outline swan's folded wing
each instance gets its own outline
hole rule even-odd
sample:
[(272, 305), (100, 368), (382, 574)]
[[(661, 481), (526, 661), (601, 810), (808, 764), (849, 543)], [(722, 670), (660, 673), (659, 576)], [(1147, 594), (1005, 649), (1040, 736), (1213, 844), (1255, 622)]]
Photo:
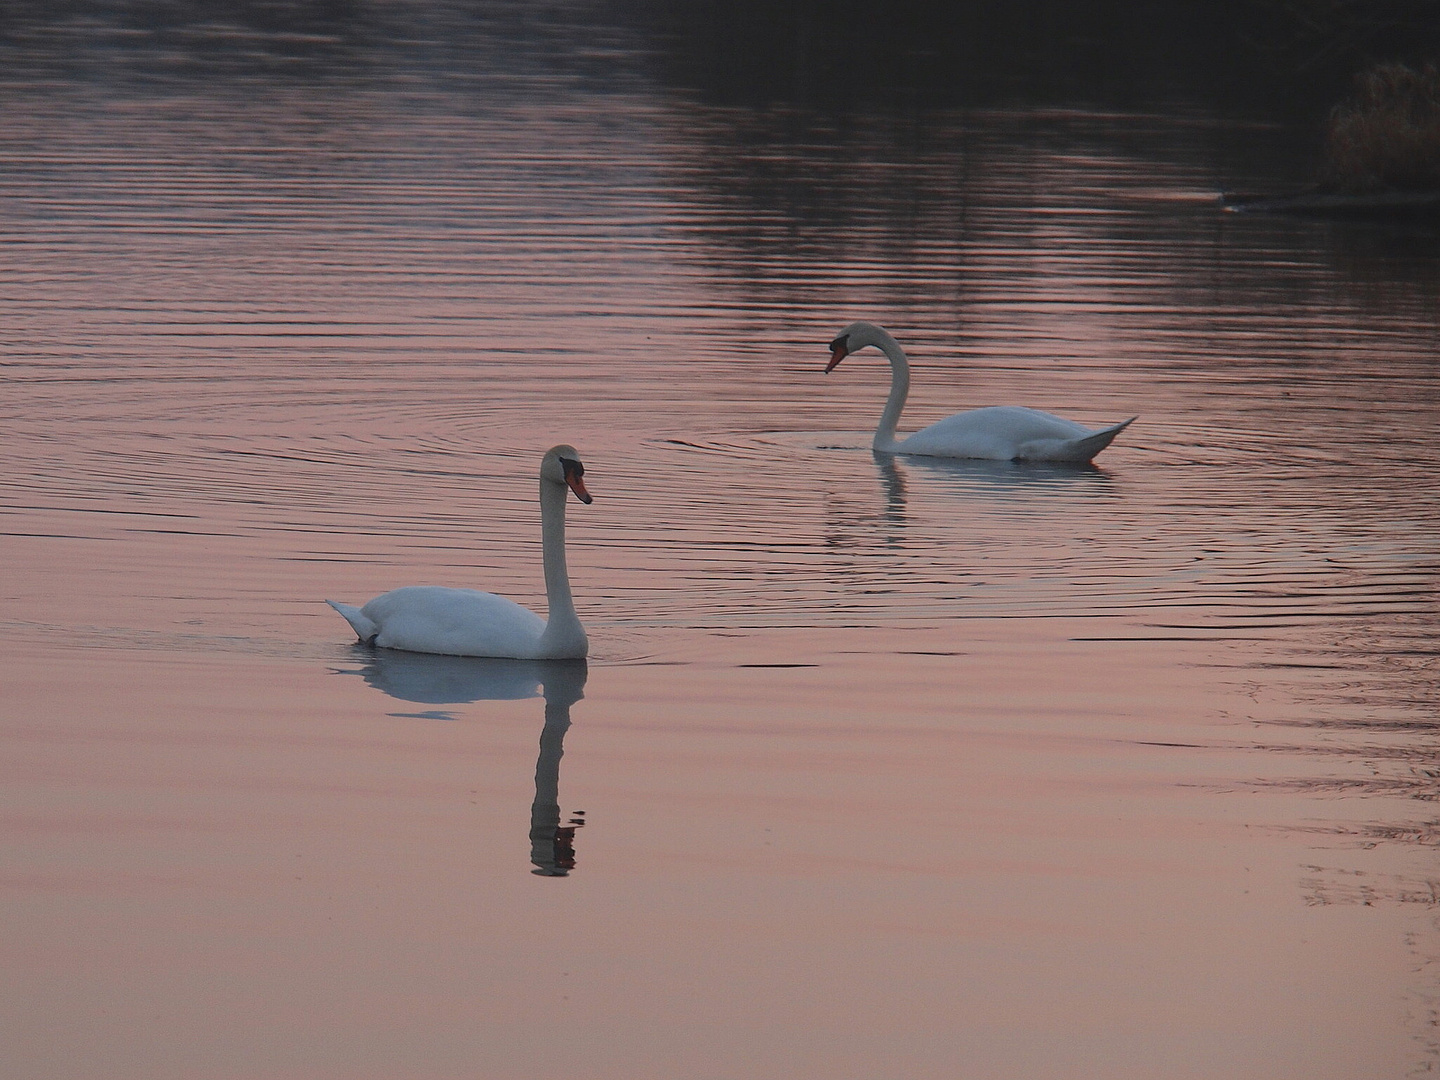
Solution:
[(901, 453), (946, 457), (999, 460), (1078, 462), (1089, 461), (1109, 444), (1134, 418), (1094, 432), (1076, 422), (1041, 411), (1019, 406), (991, 406), (953, 415), (915, 433), (895, 448)]
[(362, 612), (379, 631), (374, 642), (377, 646), (419, 652), (451, 655), (532, 658), (540, 655), (540, 643), (547, 621), (507, 598), (475, 590), (430, 586), (406, 586), (386, 593), (369, 601)]
[(944, 457), (993, 460), (1044, 459), (1049, 451), (1092, 434), (1089, 429), (1075, 422), (1037, 410), (1018, 406), (990, 406), (955, 414), (913, 434), (898, 446), (898, 452)]

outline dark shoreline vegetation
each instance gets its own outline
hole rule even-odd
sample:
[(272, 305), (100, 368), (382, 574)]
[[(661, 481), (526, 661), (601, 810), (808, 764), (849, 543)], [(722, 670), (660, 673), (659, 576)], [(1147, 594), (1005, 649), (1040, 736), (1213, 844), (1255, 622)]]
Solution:
[(1415, 68), (1401, 63), (1385, 63), (1360, 74), (1354, 94), (1331, 112), (1326, 137), (1324, 174), (1320, 181), (1327, 190), (1353, 195), (1371, 195), (1386, 192), (1440, 191), (1440, 71), (1433, 62)]
[(1440, 221), (1440, 71), (1433, 62), (1418, 67), (1392, 62), (1377, 65), (1356, 77), (1354, 93), (1331, 111), (1326, 126), (1324, 152), (1317, 183), (1302, 191), (1276, 196), (1226, 195), (1223, 202), (1231, 210), (1303, 214), (1315, 216)]

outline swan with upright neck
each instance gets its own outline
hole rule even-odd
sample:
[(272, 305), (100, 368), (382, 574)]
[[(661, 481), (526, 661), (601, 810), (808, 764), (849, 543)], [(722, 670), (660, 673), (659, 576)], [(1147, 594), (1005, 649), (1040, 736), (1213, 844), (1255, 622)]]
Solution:
[(429, 586), (409, 586), (386, 592), (360, 607), (327, 600), (349, 623), (364, 644), (422, 653), (526, 659), (578, 659), (587, 656), (588, 639), (575, 611), (565, 558), (565, 511), (568, 490), (584, 504), (593, 502), (582, 480), (584, 468), (574, 447), (560, 444), (546, 452), (540, 467), (540, 494), (543, 560), (548, 620), (506, 598), (476, 590)]
[(905, 352), (893, 336), (876, 324), (858, 320), (845, 328), (831, 343), (832, 357), (824, 371), (832, 371), (846, 356), (872, 345), (884, 352), (892, 368), (892, 386), (871, 446), (878, 452), (952, 458), (1085, 463), (1103, 450), (1136, 417), (1096, 430), (1051, 414), (1020, 406), (992, 406), (955, 414), (898, 441), (895, 430), (909, 392), (909, 364)]

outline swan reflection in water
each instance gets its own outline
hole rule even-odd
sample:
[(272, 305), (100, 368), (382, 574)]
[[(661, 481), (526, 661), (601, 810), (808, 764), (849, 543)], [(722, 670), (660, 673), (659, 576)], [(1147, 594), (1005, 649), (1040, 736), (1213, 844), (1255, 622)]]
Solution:
[[(1111, 473), (1090, 463), (996, 461), (909, 456), (902, 459), (887, 451), (870, 451), (883, 502), (877, 512), (869, 498), (855, 496), (853, 484), (835, 485), (824, 544), (833, 549), (848, 549), (857, 545), (875, 555), (872, 544), (891, 552), (907, 552), (914, 543), (935, 540), (911, 533), (917, 521), (910, 504), (919, 495), (919, 505), (933, 508), (963, 503), (971, 515), (985, 514), (1002, 521), (1020, 522), (1043, 521), (1047, 528), (1063, 515), (1096, 515), (1100, 504), (1122, 498), (1123, 492)], [(920, 514), (917, 525), (923, 530), (950, 527)], [(852, 444), (825, 448), (855, 450)]]
[[(937, 481), (940, 489), (968, 496), (983, 496), (1003, 500), (1020, 498), (1048, 491), (1086, 497), (1103, 497), (1114, 493), (1111, 473), (1091, 463), (988, 461), (984, 460), (923, 457), (907, 457), (903, 465), (913, 474), (925, 474)], [(905, 478), (897, 464), (895, 455), (879, 451), (871, 451), (886, 495), (888, 515), (903, 514), (906, 493)]]
[[(364, 663), (360, 669), (335, 669), (338, 674), (360, 674), (366, 683), (399, 700), (435, 705), (460, 704), (482, 700), (516, 700), (544, 696), (545, 718), (535, 776), (536, 794), (532, 805), (530, 830), (532, 873), (543, 876), (564, 877), (575, 867), (575, 830), (584, 824), (584, 811), (578, 811), (562, 826), (558, 797), (559, 770), (564, 736), (570, 725), (570, 707), (582, 697), (588, 674), (586, 660), (523, 660), (450, 656), (407, 652), (356, 645), (353, 651)], [(393, 715), (451, 719), (446, 710)]]

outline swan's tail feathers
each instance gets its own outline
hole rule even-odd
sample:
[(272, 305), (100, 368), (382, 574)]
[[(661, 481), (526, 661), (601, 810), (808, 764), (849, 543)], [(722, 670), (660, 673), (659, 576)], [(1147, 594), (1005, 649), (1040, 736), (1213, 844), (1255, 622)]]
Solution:
[(1076, 441), (1073, 445), (1075, 452), (1074, 462), (1088, 462), (1110, 445), (1116, 436), (1139, 417), (1131, 418), (1095, 432)]
[(328, 604), (343, 616), (351, 626), (363, 644), (373, 644), (379, 628), (359, 608), (331, 600), (325, 600)]

